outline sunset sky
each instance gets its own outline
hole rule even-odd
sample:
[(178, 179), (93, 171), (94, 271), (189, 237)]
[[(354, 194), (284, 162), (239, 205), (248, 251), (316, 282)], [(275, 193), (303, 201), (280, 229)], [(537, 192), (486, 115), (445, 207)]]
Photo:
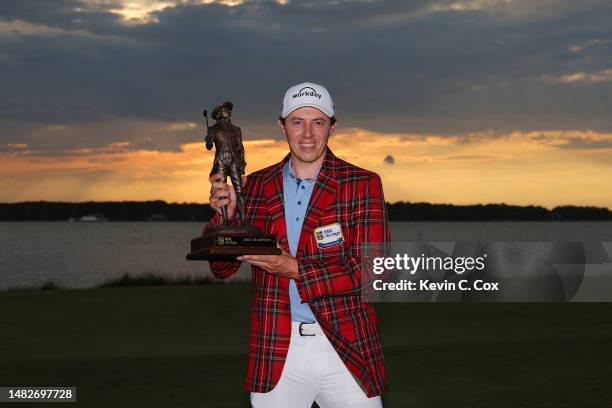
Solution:
[(483, 0), (377, 1), (373, 0), (299, 1), (246, 0), (204, 1), (9, 0), (0, 2), (0, 201), (164, 200), (170, 202), (207, 202), (213, 152), (204, 150), (202, 112), (225, 100), (234, 102), (234, 122), (243, 129), (248, 173), (279, 161), (289, 150), (275, 123), (286, 88), (301, 81), (323, 83), (333, 95), (339, 130), (329, 141), (336, 156), (381, 174), (387, 202), (403, 201), (465, 204), (484, 203), (532, 204), (550, 207), (568, 204), (612, 207), (612, 4), (607, 0)]

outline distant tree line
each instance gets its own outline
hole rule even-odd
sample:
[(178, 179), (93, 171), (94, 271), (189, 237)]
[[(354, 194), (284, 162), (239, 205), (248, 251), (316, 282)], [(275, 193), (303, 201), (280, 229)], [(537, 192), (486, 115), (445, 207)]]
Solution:
[[(39, 201), (35, 202), (0, 203), (0, 221), (62, 221), (71, 220), (78, 221), (83, 217), (94, 216), (112, 221), (208, 221), (214, 213), (207, 204), (191, 203), (167, 203), (158, 199), (157, 201), (87, 202), (76, 203)], [(592, 220), (612, 220), (612, 211), (606, 208), (598, 207), (560, 206), (550, 210), (540, 206), (518, 206), (502, 204), (464, 205), (396, 202), (398, 203), (387, 203), (390, 221), (505, 221)]]
[(47, 220), (51, 221), (71, 219), (77, 221), (82, 217), (95, 215), (113, 221), (202, 221), (209, 220), (214, 213), (207, 204), (191, 203), (167, 203), (163, 200), (152, 201), (80, 202), (81, 203), (39, 201), (35, 202), (0, 203), (0, 220), (6, 221)]
[(503, 204), (466, 205), (397, 202), (397, 203), (388, 204), (389, 218), (394, 221), (537, 221), (560, 220), (612, 220), (612, 211), (606, 208), (598, 207), (558, 206), (550, 210), (540, 206), (519, 206)]

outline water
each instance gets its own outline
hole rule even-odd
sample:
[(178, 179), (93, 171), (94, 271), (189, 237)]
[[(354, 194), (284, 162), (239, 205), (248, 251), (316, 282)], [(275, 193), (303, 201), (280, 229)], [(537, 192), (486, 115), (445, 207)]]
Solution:
[(50, 281), (60, 287), (73, 288), (92, 287), (127, 274), (135, 276), (149, 273), (170, 278), (187, 277), (199, 277), (211, 274), (207, 262), (187, 262), (184, 255), (189, 251), (190, 240), (201, 233), (202, 223), (162, 222), (103, 222), (99, 223), (41, 222), (2, 222), (0, 226), (0, 291), (8, 288), (41, 286)]
[[(126, 274), (133, 276), (152, 274), (168, 278), (197, 278), (212, 276), (207, 261), (186, 261), (185, 256), (189, 249), (190, 239), (200, 235), (204, 224), (199, 222), (105, 222), (101, 223), (39, 222), (0, 222), (0, 292), (12, 288), (40, 287), (49, 282), (64, 288), (81, 288), (97, 286), (107, 281), (120, 278)], [(612, 222), (393, 222), (391, 226), (393, 241), (520, 241), (591, 240), (612, 242)], [(250, 268), (245, 263), (233, 279), (248, 279)]]

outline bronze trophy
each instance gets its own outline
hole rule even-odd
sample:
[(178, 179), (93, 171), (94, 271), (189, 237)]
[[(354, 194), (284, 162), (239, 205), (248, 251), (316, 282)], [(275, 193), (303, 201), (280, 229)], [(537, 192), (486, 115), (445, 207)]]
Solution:
[[(219, 224), (207, 224), (201, 236), (191, 240), (191, 252), (185, 256), (189, 260), (234, 260), (237, 256), (250, 254), (267, 255), (281, 255), (281, 250), (276, 245), (276, 237), (272, 234), (263, 233), (259, 228), (249, 224), (246, 218), (245, 198), (242, 185), (242, 176), (245, 172), (246, 162), (244, 158), (244, 150), (240, 128), (231, 123), (231, 114), (233, 107), (232, 102), (224, 102), (213, 109), (211, 116), (217, 122), (212, 126), (208, 126), (207, 110), (203, 112), (207, 129), (205, 140), (206, 149), (210, 150), (215, 146), (215, 159), (210, 175), (220, 172), (225, 182), (229, 175), (236, 194), (236, 201), (237, 213), (234, 217), (234, 222), (229, 222), (227, 205), (222, 208), (222, 214), (223, 222)], [(237, 223), (236, 217), (241, 220)]]

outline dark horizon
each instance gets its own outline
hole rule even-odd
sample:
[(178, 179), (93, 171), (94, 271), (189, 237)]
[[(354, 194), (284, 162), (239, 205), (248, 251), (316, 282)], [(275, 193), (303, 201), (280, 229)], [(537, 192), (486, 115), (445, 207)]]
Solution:
[[(81, 217), (95, 215), (109, 221), (208, 221), (214, 213), (207, 203), (168, 203), (162, 200), (153, 201), (108, 201), (62, 202), (38, 201), (11, 203), (0, 203), (0, 221), (38, 221), (53, 220), (62, 221), (71, 220), (78, 221)], [(437, 204), (418, 202), (396, 202), (387, 204), (390, 221), (561, 221), (612, 220), (612, 210), (603, 207), (559, 206), (549, 209), (539, 206), (520, 206), (503, 204), (483, 204), (467, 205)]]
[(387, 200), (462, 204), (502, 202), (553, 207), (571, 197), (573, 204), (612, 207), (612, 195), (604, 187), (611, 180), (612, 124), (610, 91), (612, 83), (612, 3), (600, 0), (547, 0), (545, 6), (538, 2), (493, 0), (358, 1), (218, 0), (103, 0), (7, 0), (0, 2), (0, 76), (3, 80), (0, 101), (0, 201), (164, 200), (175, 202), (201, 202), (207, 199), (207, 179), (213, 156), (202, 148), (203, 111), (227, 99), (234, 103), (233, 120), (243, 131), (248, 173), (280, 161), (288, 147), (276, 124), (284, 93), (292, 85), (306, 81), (323, 84), (331, 92), (339, 128), (329, 142), (337, 156), (381, 175)]

